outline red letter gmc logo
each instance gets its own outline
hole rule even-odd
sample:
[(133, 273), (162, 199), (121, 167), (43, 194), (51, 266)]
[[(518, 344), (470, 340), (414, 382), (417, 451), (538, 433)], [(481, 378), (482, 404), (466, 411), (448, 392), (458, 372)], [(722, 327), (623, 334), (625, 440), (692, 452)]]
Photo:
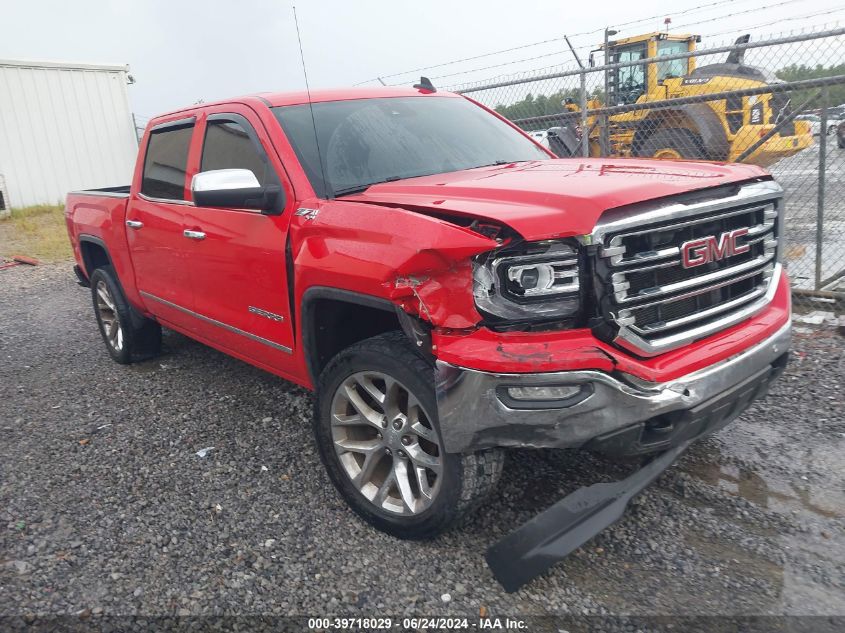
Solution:
[(742, 228), (723, 233), (719, 236), (710, 236), (684, 242), (681, 246), (681, 260), (684, 268), (691, 268), (711, 262), (719, 261), (725, 258), (748, 252), (751, 248), (746, 244), (740, 244), (738, 240), (750, 231), (746, 228)]

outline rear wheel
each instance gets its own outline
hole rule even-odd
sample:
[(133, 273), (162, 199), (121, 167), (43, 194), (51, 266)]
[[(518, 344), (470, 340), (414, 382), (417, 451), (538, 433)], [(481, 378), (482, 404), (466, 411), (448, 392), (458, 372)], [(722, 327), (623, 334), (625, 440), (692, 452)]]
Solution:
[(434, 368), (415, 351), (402, 332), (390, 332), (356, 344), (338, 354), (322, 372), (318, 385), (314, 430), (320, 455), (335, 486), (353, 510), (378, 529), (401, 538), (430, 538), (448, 529), (473, 510), (494, 488), (502, 469), (503, 453), (499, 449), (467, 454), (445, 453), (437, 418), (433, 380)]
[(641, 157), (650, 157), (664, 159), (700, 159), (705, 157), (701, 142), (698, 136), (689, 130), (680, 128), (662, 129), (655, 132), (642, 143), (636, 154)]
[(91, 276), (90, 283), (95, 314), (102, 338), (112, 359), (121, 364), (126, 364), (154, 356), (161, 350), (161, 329), (159, 324), (140, 315), (128, 304), (111, 266), (104, 266), (95, 270)]

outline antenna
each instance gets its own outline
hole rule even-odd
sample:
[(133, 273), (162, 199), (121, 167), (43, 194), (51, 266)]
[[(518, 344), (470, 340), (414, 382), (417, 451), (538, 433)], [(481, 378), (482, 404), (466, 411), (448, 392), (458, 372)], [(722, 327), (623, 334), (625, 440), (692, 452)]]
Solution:
[(331, 200), (332, 196), (326, 176), (320, 149), (319, 140), (310, 92), (308, 77), (305, 63), (295, 4), (292, 6), (294, 17), (302, 67), (305, 80), (307, 97), (313, 129), (321, 175), (325, 191), (325, 195)]
[(417, 89), (423, 92), (433, 93), (438, 92), (428, 77), (422, 76), (419, 83), (413, 85), (413, 88)]

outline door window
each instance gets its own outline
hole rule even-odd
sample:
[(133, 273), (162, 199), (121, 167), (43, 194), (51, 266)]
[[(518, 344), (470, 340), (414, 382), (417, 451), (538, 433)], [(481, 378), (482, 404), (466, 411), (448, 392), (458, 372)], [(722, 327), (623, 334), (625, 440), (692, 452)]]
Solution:
[(188, 154), (193, 128), (193, 123), (176, 127), (166, 124), (160, 130), (152, 129), (144, 162), (141, 191), (147, 197), (171, 200), (184, 200)]
[(202, 154), (200, 172), (223, 169), (249, 169), (256, 177), (260, 185), (277, 184), (277, 179), (266, 154), (257, 137), (254, 130), (244, 118), (237, 115), (226, 115), (227, 118), (210, 119), (207, 125)]
[[(618, 69), (617, 81), (618, 99), (618, 105), (635, 103), (639, 97), (645, 93), (645, 65), (634, 65)], [(636, 61), (644, 58), (646, 54), (645, 46), (637, 46), (617, 50), (616, 62), (625, 62)]]
[[(668, 77), (681, 77), (687, 75), (688, 63), (688, 59), (676, 59), (657, 63), (657, 80), (660, 81)], [(688, 51), (688, 45), (686, 41), (672, 41), (662, 40), (658, 42), (657, 53), (658, 57), (685, 53)]]

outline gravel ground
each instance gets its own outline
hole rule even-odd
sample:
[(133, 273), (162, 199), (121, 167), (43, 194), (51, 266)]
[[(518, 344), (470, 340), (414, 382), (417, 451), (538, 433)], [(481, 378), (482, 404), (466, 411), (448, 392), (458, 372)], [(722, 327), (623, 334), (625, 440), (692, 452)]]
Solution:
[[(716, 436), (699, 442), (632, 505), (624, 519), (521, 591), (508, 595), (496, 584), (482, 558), (485, 547), (576, 487), (619, 476), (623, 466), (582, 453), (516, 451), (509, 455), (499, 493), (464, 527), (430, 543), (400, 542), (361, 523), (338, 497), (324, 473), (308, 432), (312, 399), (307, 392), (174, 333), (166, 333), (164, 356), (127, 368), (111, 363), (96, 329), (88, 292), (76, 286), (68, 265), (18, 268), (0, 272), (0, 616), (31, 614), (255, 614), (336, 615), (473, 614), (681, 614), (845, 614), (845, 418), (845, 339), (832, 329), (800, 329), (788, 371), (769, 396)], [(214, 446), (203, 458), (196, 451)]]

